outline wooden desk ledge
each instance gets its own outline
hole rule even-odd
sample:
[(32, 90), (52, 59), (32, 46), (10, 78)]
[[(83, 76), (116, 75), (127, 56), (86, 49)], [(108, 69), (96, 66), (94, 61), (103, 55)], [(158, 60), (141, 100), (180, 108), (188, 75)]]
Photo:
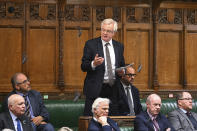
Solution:
[[(124, 126), (133, 126), (133, 123), (135, 116), (109, 116), (109, 117), (118, 123), (119, 127)], [(79, 131), (87, 131), (88, 125), (92, 117), (90, 116), (80, 116), (79, 121)]]

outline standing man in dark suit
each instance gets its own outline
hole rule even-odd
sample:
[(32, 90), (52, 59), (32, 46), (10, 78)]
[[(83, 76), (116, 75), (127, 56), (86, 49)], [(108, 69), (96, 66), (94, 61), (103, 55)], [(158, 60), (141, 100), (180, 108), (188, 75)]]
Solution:
[(119, 127), (118, 127), (117, 123), (108, 117), (109, 110), (109, 106), (110, 100), (106, 98), (97, 98), (94, 102), (92, 106), (93, 117), (89, 123), (88, 130), (89, 131), (120, 131)]
[(147, 109), (147, 110), (143, 112), (143, 111), (139, 114), (138, 114), (134, 120), (134, 131), (170, 131), (174, 130), (172, 129), (170, 124), (165, 116), (160, 113), (161, 103), (161, 97), (156, 94), (152, 94), (148, 96), (146, 101)]
[(139, 114), (142, 110), (142, 108), (139, 95), (139, 90), (134, 86), (132, 84), (136, 75), (135, 73), (135, 69), (131, 66), (129, 66), (124, 69), (125, 70), (123, 74), (120, 74), (120, 79), (117, 79), (115, 85), (118, 89), (117, 96), (117, 102), (111, 104), (115, 105), (111, 107), (115, 108), (113, 109), (112, 110), (112, 115), (123, 115), (121, 116), (128, 115), (134, 115), (132, 116)]
[(188, 92), (180, 92), (179, 94), (178, 92), (176, 99), (178, 108), (175, 110), (169, 113), (168, 114), (168, 119), (176, 131), (196, 131), (197, 129), (197, 113), (193, 112), (191, 112), (192, 108), (192, 99), (193, 101), (191, 94)]
[(25, 101), (23, 97), (17, 94), (12, 94), (8, 99), (8, 106), (9, 110), (8, 112), (4, 112), (0, 114), (0, 130), (7, 129), (11, 129), (15, 131), (33, 131), (32, 124), (31, 126), (31, 121), (28, 117), (24, 115), (25, 111)]
[(49, 123), (47, 123), (49, 120), (49, 114), (43, 102), (42, 97), (40, 93), (34, 90), (31, 90), (30, 82), (28, 78), (22, 73), (17, 73), (11, 78), (11, 82), (13, 87), (13, 91), (9, 93), (6, 99), (5, 99), (3, 107), (4, 111), (8, 111), (7, 105), (8, 105), (7, 101), (8, 102), (7, 98), (11, 95), (14, 94), (18, 94), (24, 97), (25, 101), (26, 107), (25, 115), (31, 118), (33, 127), (38, 131), (54, 131), (54, 130), (53, 126)]
[(101, 37), (89, 40), (86, 42), (82, 59), (81, 69), (85, 72), (87, 72), (87, 74), (84, 83), (84, 90), (83, 90), (86, 97), (85, 103), (84, 114), (86, 116), (90, 116), (92, 115), (91, 111), (91, 107), (94, 100), (98, 97), (102, 97), (109, 98), (113, 103), (113, 96), (114, 98), (113, 92), (116, 92), (114, 87), (113, 87), (116, 77), (115, 72), (115, 68), (122, 66), (125, 64), (123, 55), (124, 49), (123, 45), (120, 43), (112, 39), (112, 38), (117, 30), (118, 26), (117, 27), (117, 22), (112, 19), (106, 19), (102, 21), (101, 26)]

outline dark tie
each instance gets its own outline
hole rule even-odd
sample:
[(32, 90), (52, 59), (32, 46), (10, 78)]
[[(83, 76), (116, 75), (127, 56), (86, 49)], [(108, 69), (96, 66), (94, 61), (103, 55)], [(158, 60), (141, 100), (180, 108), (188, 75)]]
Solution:
[(134, 107), (130, 93), (129, 89), (130, 91), (130, 87), (126, 87), (127, 95), (128, 103), (130, 111), (130, 114), (128, 115), (135, 116)]
[(107, 68), (108, 78), (110, 87), (111, 86), (115, 83), (114, 82), (112, 70), (112, 67), (110, 54), (108, 46), (109, 45), (111, 44), (107, 43), (105, 44), (106, 48), (105, 47), (106, 54)]
[(160, 131), (160, 130), (157, 120), (156, 122), (156, 118), (153, 118), (153, 124), (156, 130), (156, 131)]
[(26, 110), (25, 113), (26, 116), (31, 117), (30, 114), (30, 105), (27, 99), (27, 95), (22, 96), (24, 97), (25, 101)]
[(187, 112), (186, 114), (191, 122), (195, 129), (197, 130), (197, 122), (193, 116), (192, 116), (191, 112)]
[(17, 118), (16, 117), (17, 125), (17, 131), (22, 131), (21, 128), (20, 120)]

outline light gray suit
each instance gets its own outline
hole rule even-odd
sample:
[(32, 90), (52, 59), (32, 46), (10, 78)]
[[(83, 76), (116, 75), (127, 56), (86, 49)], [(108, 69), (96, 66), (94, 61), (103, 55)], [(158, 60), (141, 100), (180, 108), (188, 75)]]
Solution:
[[(169, 113), (168, 114), (168, 119), (169, 121), (176, 131), (197, 131), (197, 130), (195, 130), (191, 122), (187, 116), (182, 110), (178, 108), (178, 109), (175, 110)], [(196, 120), (197, 120), (197, 114), (193, 112), (191, 112), (191, 113)]]

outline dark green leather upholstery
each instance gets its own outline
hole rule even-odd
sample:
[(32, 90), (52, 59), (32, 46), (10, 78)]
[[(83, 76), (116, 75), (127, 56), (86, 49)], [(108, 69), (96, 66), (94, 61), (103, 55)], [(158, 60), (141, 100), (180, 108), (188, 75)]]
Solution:
[[(50, 121), (54, 126), (57, 129), (62, 128), (60, 127), (66, 126), (71, 128), (75, 130), (73, 131), (77, 131), (78, 127), (78, 121), (80, 116), (82, 116), (84, 107), (84, 100), (80, 100), (76, 102), (74, 102), (70, 100), (44, 100), (44, 102), (50, 114)], [(166, 115), (171, 111), (177, 108), (176, 100), (174, 99), (163, 99), (162, 102), (161, 113), (165, 114)], [(121, 131), (133, 131), (133, 127), (120, 127)], [(193, 109), (194, 112), (197, 112), (197, 100), (194, 100)], [(144, 111), (146, 109), (146, 105), (145, 100), (141, 100), (141, 103)], [(0, 103), (0, 113), (2, 109), (1, 108), (2, 105)]]
[(84, 101), (80, 101), (74, 102), (70, 100), (45, 100), (44, 102), (46, 107), (48, 110), (50, 114), (50, 123), (52, 123), (55, 128), (60, 128), (64, 126), (65, 126), (69, 127), (73, 129), (77, 127), (78, 127), (78, 120), (81, 115), (82, 117), (84, 105)]
[[(169, 112), (177, 108), (176, 100), (174, 99), (164, 99), (163, 101), (162, 99), (161, 113), (167, 115), (168, 113)], [(146, 102), (145, 101), (147, 100), (141, 100), (141, 102), (143, 110), (146, 110)]]

